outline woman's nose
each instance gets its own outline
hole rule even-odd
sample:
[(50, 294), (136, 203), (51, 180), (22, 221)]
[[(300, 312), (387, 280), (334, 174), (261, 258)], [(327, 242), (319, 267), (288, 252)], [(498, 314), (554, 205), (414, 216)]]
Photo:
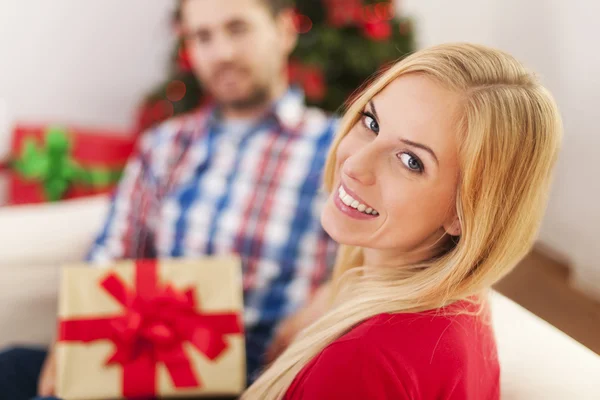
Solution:
[(370, 159), (367, 157), (357, 157), (358, 155), (348, 157), (345, 161), (342, 168), (342, 172), (349, 178), (364, 186), (369, 186), (375, 184), (376, 180), (374, 170), (374, 160)]

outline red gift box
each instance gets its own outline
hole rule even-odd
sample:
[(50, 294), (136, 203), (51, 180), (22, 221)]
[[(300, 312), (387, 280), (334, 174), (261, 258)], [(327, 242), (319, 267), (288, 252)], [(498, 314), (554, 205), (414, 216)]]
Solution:
[[(24, 176), (14, 167), (14, 162), (20, 159), (23, 155), (28, 143), (35, 143), (35, 147), (43, 149), (48, 133), (53, 129), (59, 129), (64, 132), (68, 140), (69, 148), (67, 156), (82, 170), (95, 171), (121, 171), (134, 150), (136, 138), (129, 132), (73, 127), (61, 128), (52, 128), (48, 126), (19, 124), (13, 130), (11, 149), (11, 164), (9, 168), (8, 203), (12, 205), (23, 204), (41, 203), (51, 201), (44, 189), (44, 182), (40, 179), (34, 179)], [(72, 182), (68, 187), (60, 199), (69, 199), (110, 192), (114, 188), (115, 184), (96, 186), (79, 182)]]

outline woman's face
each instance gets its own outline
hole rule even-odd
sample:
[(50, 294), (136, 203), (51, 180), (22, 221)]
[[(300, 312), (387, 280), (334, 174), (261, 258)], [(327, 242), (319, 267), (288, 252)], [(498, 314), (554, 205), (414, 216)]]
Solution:
[(396, 79), (374, 98), (364, 110), (359, 121), (341, 142), (337, 150), (335, 181), (333, 191), (324, 208), (321, 220), (326, 231), (339, 243), (374, 249), (394, 258), (409, 254), (425, 254), (444, 234), (459, 235), (460, 230), (454, 205), (459, 172), (455, 120), (459, 105), (458, 95), (443, 88), (434, 81), (422, 75), (411, 74)]

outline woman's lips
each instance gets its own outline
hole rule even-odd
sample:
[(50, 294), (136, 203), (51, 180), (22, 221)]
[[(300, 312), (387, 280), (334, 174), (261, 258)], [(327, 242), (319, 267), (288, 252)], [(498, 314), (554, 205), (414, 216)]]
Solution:
[(351, 218), (363, 220), (376, 218), (379, 214), (379, 213), (367, 204), (362, 201), (359, 197), (349, 190), (342, 184), (334, 194), (334, 203), (340, 211)]

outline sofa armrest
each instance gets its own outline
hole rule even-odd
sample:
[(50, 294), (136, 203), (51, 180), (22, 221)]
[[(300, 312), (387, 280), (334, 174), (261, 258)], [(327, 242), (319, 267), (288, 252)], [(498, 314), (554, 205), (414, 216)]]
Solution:
[(100, 228), (108, 207), (108, 198), (104, 196), (96, 196), (90, 198), (66, 201), (53, 204), (9, 207), (0, 208), (0, 287), (0, 347), (12, 343), (35, 344), (46, 344), (52, 339), (55, 326), (60, 265), (81, 262)]
[(533, 399), (556, 400), (574, 399), (583, 400), (600, 399), (600, 357), (596, 354), (556, 328), (502, 295), (494, 292), (491, 299), (494, 329), (496, 333), (501, 369), (501, 387), (503, 400), (526, 400)]
[(100, 228), (108, 206), (108, 198), (104, 196), (96, 196), (88, 198), (71, 200), (50, 204), (17, 206), (0, 208), (0, 242), (2, 246), (0, 252), (0, 266), (41, 265), (70, 262), (80, 262), (84, 256), (95, 236)]

